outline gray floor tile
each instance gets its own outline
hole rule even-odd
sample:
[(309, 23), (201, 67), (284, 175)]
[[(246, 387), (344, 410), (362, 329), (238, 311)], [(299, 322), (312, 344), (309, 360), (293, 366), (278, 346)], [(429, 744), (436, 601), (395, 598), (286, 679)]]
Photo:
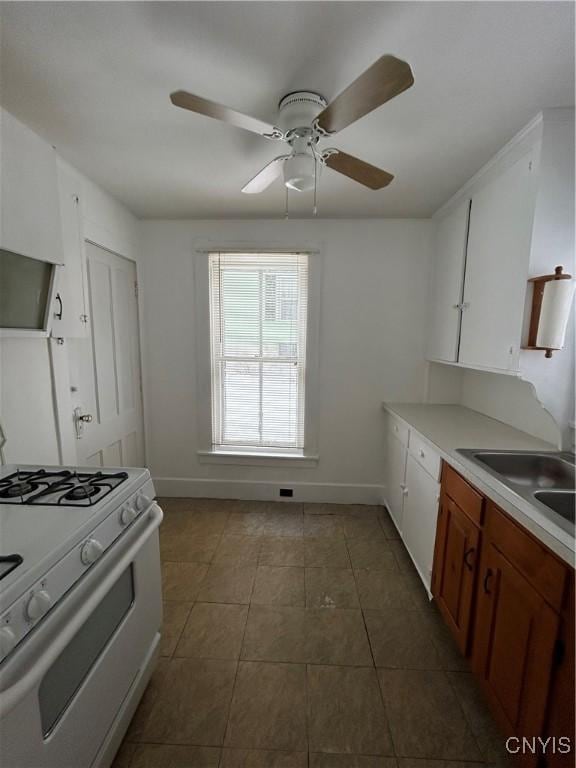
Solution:
[(482, 761), (482, 756), (456, 696), (444, 671), (428, 671), (379, 669), (378, 674), (397, 756), (457, 760)]
[(344, 754), (311, 753), (310, 756), (310, 768), (397, 768), (397, 763), (394, 757)]
[(264, 537), (261, 541), (259, 560), (259, 565), (289, 566), (304, 566), (304, 543), (302, 538), (276, 537)]
[(347, 545), (352, 565), (355, 570), (398, 570), (398, 564), (394, 555), (390, 548), (390, 541), (377, 537), (375, 538), (357, 538), (348, 540)]
[(159, 690), (143, 729), (142, 741), (146, 742), (211, 746), (220, 746), (223, 742), (230, 703), (236, 672), (236, 661), (223, 661), (174, 658), (168, 661), (168, 668), (159, 685)]
[(200, 563), (166, 562), (162, 564), (162, 583), (163, 597), (165, 601), (187, 602), (191, 602), (195, 600), (209, 568), (208, 564)]
[(248, 611), (248, 605), (208, 603), (196, 602), (189, 616), (175, 651), (175, 656), (182, 657), (223, 659), (238, 659), (240, 652)]
[(305, 568), (306, 594), (306, 608), (360, 608), (354, 576), (351, 569), (325, 568)]
[(344, 539), (344, 530), (341, 518), (336, 515), (328, 514), (324, 515), (314, 514), (309, 514), (304, 516), (304, 536), (315, 538), (335, 538)]
[(160, 653), (163, 656), (171, 656), (175, 649), (189, 614), (192, 606), (192, 602), (165, 602), (163, 606), (163, 616), (162, 635)]
[(435, 646), (429, 636), (429, 625), (420, 611), (400, 609), (389, 606), (381, 610), (364, 610), (364, 616), (373, 655), (377, 667), (422, 669), (441, 669), (441, 663)]
[(305, 565), (309, 567), (319, 567), (350, 568), (350, 562), (345, 541), (333, 538), (305, 538), (304, 543), (305, 561)]
[(213, 558), (213, 563), (223, 565), (257, 565), (261, 541), (259, 537), (225, 534), (221, 537)]
[(161, 558), (163, 561), (184, 562), (199, 562), (210, 563), (213, 557), (220, 540), (220, 534), (216, 533), (191, 535), (183, 535), (176, 533), (165, 533), (161, 532), (160, 539), (160, 548)]
[(393, 754), (392, 746), (375, 670), (364, 668), (307, 666), (308, 684), (309, 740), (311, 752), (329, 752), (363, 754)]
[(147, 687), (134, 715), (126, 733), (125, 740), (129, 742), (137, 742), (142, 741), (145, 726), (149, 716), (156, 702), (169, 668), (170, 660), (165, 657), (161, 657), (157, 663)]
[(147, 745), (138, 745), (129, 768), (218, 768), (221, 752), (220, 748), (168, 745), (145, 744)]
[(238, 512), (231, 513), (226, 523), (225, 532), (228, 535), (238, 535), (259, 536), (263, 535), (266, 516), (264, 512)]
[(265, 515), (263, 535), (273, 537), (287, 537), (291, 538), (303, 536), (303, 515), (290, 512), (278, 511), (280, 512), (269, 512)]
[(308, 768), (308, 757), (307, 752), (273, 751), (267, 750), (252, 750), (224, 748), (222, 752), (222, 761), (219, 768)]
[(360, 610), (286, 608), (251, 605), (241, 655), (242, 659), (303, 663), (334, 664), (357, 666), (369, 666), (373, 663), (362, 616)]
[(392, 570), (387, 571), (357, 570), (355, 575), (359, 597), (362, 608), (367, 609), (380, 609), (388, 607), (395, 607), (399, 609), (408, 609), (416, 607), (410, 588), (400, 571)]
[(240, 662), (234, 692), (226, 735), (225, 743), (227, 747), (242, 747), (250, 749), (272, 749), (302, 751), (307, 750), (306, 711), (306, 673), (304, 665), (292, 664), (276, 664), (252, 662)]
[(270, 566), (258, 566), (255, 582), (251, 600), (251, 604), (304, 607), (305, 602), (304, 569), (300, 567)]
[(198, 601), (203, 602), (232, 603), (249, 603), (252, 591), (257, 566), (233, 566), (212, 564), (208, 569), (197, 596)]
[(385, 540), (384, 532), (380, 524), (379, 520), (374, 517), (364, 516), (352, 516), (345, 517), (343, 522), (344, 532), (346, 539), (367, 538), (374, 540)]
[(510, 766), (512, 761), (505, 748), (505, 738), (499, 731), (490, 713), (478, 687), (471, 673), (467, 672), (451, 672), (447, 673), (452, 684), (486, 762), (493, 766)]
[(425, 759), (401, 758), (398, 761), (399, 768), (486, 768), (486, 764), (482, 762), (447, 761), (441, 760)]

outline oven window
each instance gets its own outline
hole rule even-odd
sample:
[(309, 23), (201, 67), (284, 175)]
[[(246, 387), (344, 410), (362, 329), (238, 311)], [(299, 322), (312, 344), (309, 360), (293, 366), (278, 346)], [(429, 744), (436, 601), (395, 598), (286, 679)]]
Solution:
[(45, 675), (39, 689), (39, 702), (43, 734), (46, 738), (68, 706), (87, 675), (119, 625), (129, 610), (134, 600), (134, 591), (132, 566), (129, 566), (60, 655)]

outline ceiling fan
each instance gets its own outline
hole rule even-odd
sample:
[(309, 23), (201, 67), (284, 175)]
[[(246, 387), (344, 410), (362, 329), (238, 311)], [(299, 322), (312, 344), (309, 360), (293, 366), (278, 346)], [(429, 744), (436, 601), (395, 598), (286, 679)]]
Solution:
[(335, 148), (319, 149), (319, 142), (346, 127), (412, 86), (414, 79), (409, 64), (391, 55), (383, 55), (329, 104), (322, 95), (309, 91), (298, 91), (287, 94), (280, 100), (278, 124), (272, 125), (227, 107), (181, 90), (170, 94), (171, 101), (175, 106), (208, 116), (259, 134), (268, 139), (287, 142), (291, 150), (275, 158), (243, 187), (242, 192), (250, 194), (262, 192), (283, 174), (285, 188), (300, 191), (315, 189), (319, 170), (326, 166), (373, 190), (378, 190), (388, 185), (394, 177), (390, 173)]

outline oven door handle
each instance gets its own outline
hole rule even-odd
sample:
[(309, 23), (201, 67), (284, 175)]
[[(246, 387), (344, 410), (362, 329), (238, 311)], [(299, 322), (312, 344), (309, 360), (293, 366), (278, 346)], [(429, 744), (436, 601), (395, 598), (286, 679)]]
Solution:
[(27, 666), (25, 674), (12, 685), (4, 690), (0, 689), (0, 719), (14, 708), (42, 678), (67, 645), (132, 561), (151, 534), (158, 528), (163, 518), (163, 511), (157, 503), (153, 502), (147, 511), (148, 523), (137, 539), (133, 542), (119, 560), (90, 593), (76, 612), (64, 625), (53, 641), (49, 643), (46, 650), (33, 665)]

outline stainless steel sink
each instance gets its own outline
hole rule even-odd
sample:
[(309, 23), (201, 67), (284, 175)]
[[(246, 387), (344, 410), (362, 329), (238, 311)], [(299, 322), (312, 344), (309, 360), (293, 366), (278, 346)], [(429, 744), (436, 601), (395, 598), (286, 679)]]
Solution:
[(575, 459), (573, 454), (558, 452), (498, 451), (473, 449), (458, 449), (458, 453), (470, 460), (496, 478), (504, 485), (535, 506), (550, 519), (573, 536), (575, 531), (575, 505), (576, 501), (575, 480)]
[(474, 454), (477, 461), (485, 465), (515, 484), (546, 489), (550, 488), (573, 489), (575, 485), (575, 467), (559, 454), (538, 453), (486, 452), (479, 451)]
[(574, 525), (575, 521), (576, 499), (576, 491), (538, 491), (534, 493), (535, 498), (558, 514), (564, 519), (569, 521)]

